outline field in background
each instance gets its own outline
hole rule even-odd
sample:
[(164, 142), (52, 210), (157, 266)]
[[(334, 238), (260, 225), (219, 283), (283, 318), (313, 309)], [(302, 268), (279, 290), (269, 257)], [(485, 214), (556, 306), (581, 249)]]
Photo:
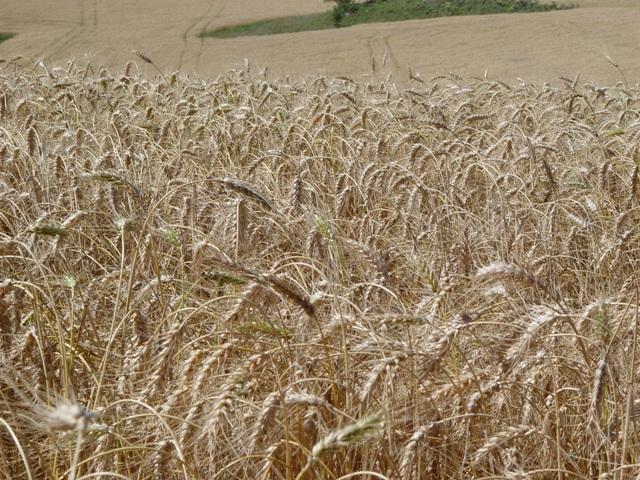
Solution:
[(473, 0), (460, 1), (453, 3), (446, 0), (432, 0), (428, 2), (421, 0), (386, 0), (382, 2), (354, 2), (335, 4), (333, 8), (323, 12), (300, 16), (288, 16), (222, 27), (200, 33), (203, 37), (226, 38), (245, 36), (268, 35), (349, 27), (361, 24), (382, 23), (431, 18), (504, 13), (525, 13), (558, 10), (562, 8), (556, 4), (543, 4), (529, 0), (490, 1), (480, 2)]
[(640, 42), (640, 10), (634, 0), (582, 0), (575, 3), (597, 8), (581, 8), (569, 11), (527, 15), (451, 18), (359, 26), (347, 29), (242, 39), (202, 39), (197, 36), (201, 31), (262, 19), (291, 15), (300, 15), (327, 10), (331, 5), (321, 0), (186, 0), (177, 9), (175, 0), (112, 1), (107, 3), (94, 0), (58, 0), (55, 9), (42, 9), (40, 0), (6, 0), (0, 6), (0, 31), (17, 32), (16, 37), (0, 45), (0, 60), (23, 55), (32, 63), (44, 58), (48, 65), (63, 64), (70, 59), (119, 68), (131, 59), (131, 50), (137, 49), (152, 57), (166, 73), (178, 70), (210, 77), (241, 65), (246, 57), (258, 66), (268, 66), (273, 74), (298, 78), (324, 72), (355, 77), (372, 74), (373, 69), (384, 78), (390, 73), (396, 81), (408, 83), (407, 66), (427, 77), (451, 71), (459, 74), (478, 75), (487, 70), (493, 79), (510, 80), (518, 77), (539, 81), (554, 81), (561, 75), (571, 76), (580, 70), (586, 78), (603, 83), (614, 83), (621, 78), (607, 63), (606, 55), (616, 58), (632, 79), (640, 76), (637, 46)]
[(0, 66), (0, 399), (0, 477), (7, 478), (81, 479), (102, 471), (133, 479), (499, 478), (506, 479), (632, 478), (640, 474), (637, 424), (640, 407), (637, 385), (640, 90), (630, 85), (603, 87), (567, 77), (560, 87), (446, 76), (413, 81), (413, 88), (400, 91), (393, 83), (317, 77), (301, 83), (272, 80), (249, 65), (208, 82), (171, 74), (161, 81), (138, 75), (136, 64), (121, 71), (71, 65), (66, 69), (23, 68), (18, 60)]

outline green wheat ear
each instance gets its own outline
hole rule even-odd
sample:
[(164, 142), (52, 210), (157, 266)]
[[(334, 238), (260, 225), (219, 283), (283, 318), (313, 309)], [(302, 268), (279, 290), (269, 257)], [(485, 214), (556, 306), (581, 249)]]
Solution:
[(63, 236), (69, 233), (67, 229), (59, 225), (52, 223), (41, 223), (30, 227), (29, 232), (37, 235), (52, 236), (58, 237), (59, 236)]
[(281, 338), (292, 338), (292, 332), (285, 328), (276, 326), (264, 321), (251, 321), (240, 327), (241, 331), (248, 333), (261, 333), (269, 336)]
[(174, 228), (166, 227), (162, 229), (161, 228), (160, 233), (161, 237), (170, 244), (178, 249), (182, 244), (179, 234)]
[(227, 272), (213, 270), (208, 272), (203, 275), (205, 279), (217, 282), (219, 286), (226, 285), (244, 285), (248, 283), (245, 279), (231, 274)]
[(324, 453), (351, 445), (365, 440), (370, 436), (376, 433), (382, 422), (382, 411), (378, 411), (370, 415), (362, 418), (354, 423), (336, 431), (332, 432), (314, 445), (311, 452), (310, 461), (315, 461), (321, 457)]
[(330, 433), (314, 445), (307, 460), (307, 463), (297, 476), (296, 480), (304, 478), (304, 475), (321, 456), (328, 452), (347, 447), (354, 444), (360, 443), (375, 435), (382, 425), (383, 412), (380, 410), (372, 414), (362, 418), (354, 423)]

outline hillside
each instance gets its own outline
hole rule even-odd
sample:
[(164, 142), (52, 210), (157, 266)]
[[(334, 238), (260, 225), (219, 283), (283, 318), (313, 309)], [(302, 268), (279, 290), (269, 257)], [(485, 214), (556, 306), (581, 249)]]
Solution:
[(558, 76), (572, 76), (579, 72), (590, 80), (611, 84), (621, 79), (616, 71), (610, 68), (605, 56), (614, 57), (631, 78), (640, 78), (640, 63), (636, 50), (640, 40), (640, 10), (633, 0), (582, 0), (577, 3), (585, 8), (539, 14), (434, 19), (390, 24), (363, 25), (347, 29), (228, 40), (202, 39), (197, 36), (201, 31), (258, 19), (315, 12), (331, 7), (321, 0), (215, 0), (187, 0), (176, 9), (174, 0), (113, 1), (109, 2), (60, 0), (54, 9), (42, 9), (40, 0), (6, 0), (0, 6), (0, 32), (17, 32), (16, 38), (0, 44), (0, 58), (10, 59), (21, 54), (33, 62), (43, 59), (50, 65), (63, 65), (69, 59), (117, 68), (132, 59), (131, 50), (139, 50), (152, 57), (166, 73), (178, 70), (208, 77), (242, 65), (245, 58), (279, 76), (297, 78), (324, 73), (357, 77), (371, 74), (375, 64), (376, 74), (384, 78), (391, 73), (396, 81), (408, 83), (407, 66), (427, 77), (448, 72), (464, 75), (481, 75), (486, 69), (494, 79), (511, 81), (517, 77), (538, 81), (555, 81)]

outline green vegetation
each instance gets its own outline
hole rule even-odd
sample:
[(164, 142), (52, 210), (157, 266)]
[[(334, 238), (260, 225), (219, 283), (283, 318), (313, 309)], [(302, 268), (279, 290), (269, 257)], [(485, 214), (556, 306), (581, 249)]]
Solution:
[(0, 43), (9, 39), (13, 37), (14, 35), (15, 34), (8, 33), (4, 33), (0, 32)]
[(330, 11), (307, 15), (283, 17), (244, 24), (224, 27), (214, 30), (200, 33), (202, 37), (230, 38), (231, 37), (265, 35), (344, 27), (365, 23), (374, 23), (450, 16), (545, 11), (567, 8), (554, 3), (541, 4), (534, 0), (378, 0), (362, 3), (356, 3), (350, 0), (336, 0), (334, 8)]
[(225, 27), (210, 31), (202, 32), (199, 36), (204, 37), (229, 38), (243, 36), (250, 36), (265, 35), (327, 29), (335, 27), (331, 10), (315, 14), (284, 17)]
[[(558, 9), (558, 5), (554, 3), (544, 5), (532, 0), (455, 0), (451, 1), (439, 0), (379, 0), (371, 3), (357, 5), (354, 13), (350, 15), (345, 15), (340, 19), (339, 26), (348, 26), (365, 23), (396, 21), (447, 16), (470, 15), (543, 11)], [(343, 8), (341, 4), (336, 8)]]

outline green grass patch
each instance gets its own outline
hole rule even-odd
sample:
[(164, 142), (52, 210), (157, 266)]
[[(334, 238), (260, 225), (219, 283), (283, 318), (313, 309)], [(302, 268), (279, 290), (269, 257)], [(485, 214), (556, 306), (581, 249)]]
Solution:
[(230, 37), (266, 35), (344, 27), (365, 23), (375, 23), (449, 16), (548, 11), (569, 8), (555, 3), (542, 4), (533, 0), (376, 0), (366, 3), (340, 2), (330, 11), (306, 15), (284, 17), (225, 27), (200, 33), (200, 37), (232, 38)]
[(13, 37), (14, 35), (15, 34), (8, 33), (4, 33), (0, 32), (0, 43), (9, 39)]
[(335, 28), (332, 12), (328, 11), (309, 15), (291, 16), (265, 20), (244, 24), (229, 26), (200, 33), (201, 37), (229, 38), (243, 36), (272, 35), (270, 34), (288, 33)]

